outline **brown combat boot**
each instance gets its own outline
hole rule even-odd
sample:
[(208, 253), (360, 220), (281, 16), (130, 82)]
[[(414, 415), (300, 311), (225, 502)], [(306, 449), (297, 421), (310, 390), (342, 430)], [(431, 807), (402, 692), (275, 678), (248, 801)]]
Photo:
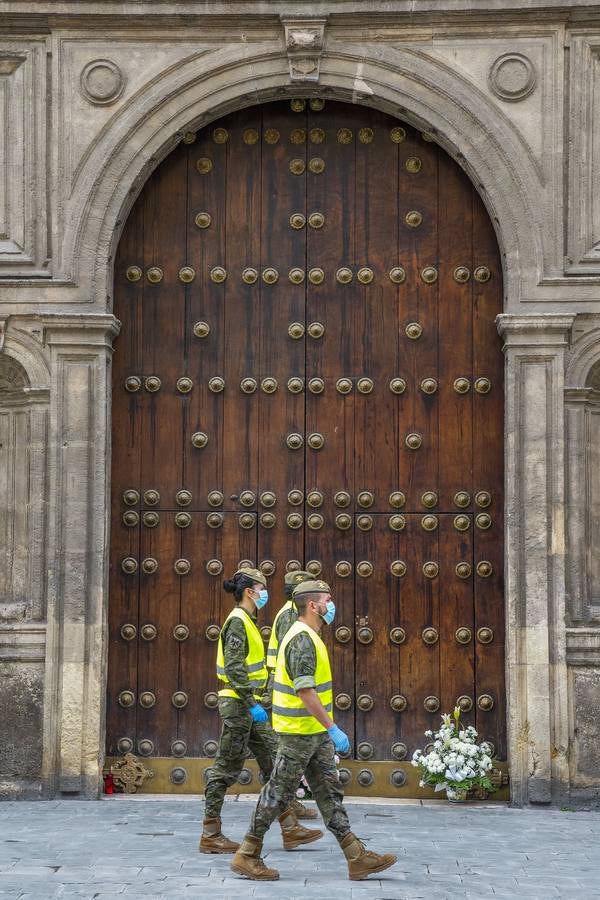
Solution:
[(236, 842), (230, 840), (221, 833), (221, 818), (205, 818), (203, 822), (203, 831), (199, 845), (199, 851), (203, 853), (219, 854), (234, 853), (239, 849), (240, 845)]
[(380, 872), (388, 868), (398, 861), (394, 854), (380, 854), (367, 850), (363, 844), (353, 833), (349, 833), (341, 842), (340, 846), (347, 860), (350, 880), (363, 880), (372, 874)]
[(313, 820), (317, 818), (318, 814), (317, 810), (307, 807), (298, 799), (294, 799), (290, 805), (290, 807), (297, 819), (309, 820)]
[(319, 839), (323, 836), (323, 832), (318, 829), (308, 829), (298, 823), (298, 821), (291, 807), (289, 807), (278, 819), (281, 827), (283, 840), (283, 848), (286, 850), (292, 850), (301, 845), (310, 843)]
[(274, 881), (279, 879), (279, 872), (275, 869), (268, 868), (260, 856), (263, 840), (247, 834), (232, 860), (230, 867), (235, 873), (246, 877), (252, 880), (263, 881)]

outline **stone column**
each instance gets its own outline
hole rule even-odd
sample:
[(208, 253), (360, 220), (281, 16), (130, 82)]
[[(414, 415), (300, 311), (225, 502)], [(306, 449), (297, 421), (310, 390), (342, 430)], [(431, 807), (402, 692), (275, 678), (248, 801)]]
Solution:
[(103, 755), (109, 514), (111, 345), (119, 326), (113, 315), (87, 315), (44, 316), (45, 339), (51, 354), (50, 465), (49, 577), (48, 586), (43, 770), (42, 774), (45, 796), (64, 794), (91, 797), (98, 795), (100, 763)]
[(506, 371), (506, 425), (505, 429), (506, 495), (506, 650), (509, 751), (513, 804), (558, 802), (568, 792), (568, 716), (565, 615), (565, 568), (564, 379), (565, 353), (574, 316), (546, 314), (528, 316), (503, 314), (497, 317), (498, 329), (505, 341)]

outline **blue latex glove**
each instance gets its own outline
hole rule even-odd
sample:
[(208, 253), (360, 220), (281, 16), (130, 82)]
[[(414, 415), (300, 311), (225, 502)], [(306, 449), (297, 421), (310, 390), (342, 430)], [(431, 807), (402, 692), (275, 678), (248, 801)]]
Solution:
[(249, 710), (254, 722), (261, 723), (266, 723), (268, 720), (268, 715), (264, 708), (260, 704), (256, 704)]
[(347, 753), (350, 749), (350, 745), (348, 737), (339, 727), (334, 724), (328, 730), (329, 735), (334, 744), (336, 750), (342, 753)]

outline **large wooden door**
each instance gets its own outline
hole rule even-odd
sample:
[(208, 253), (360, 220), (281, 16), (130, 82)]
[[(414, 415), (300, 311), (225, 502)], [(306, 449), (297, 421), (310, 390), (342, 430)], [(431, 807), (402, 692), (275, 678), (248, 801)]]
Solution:
[(503, 565), (503, 358), (494, 320), (502, 305), (502, 276), (495, 235), (481, 201), (461, 169), (428, 137), (380, 112), (339, 103), (301, 100), (250, 108), (188, 136), (149, 179), (127, 221), (115, 266), (115, 312), (123, 326), (114, 354), (111, 583), (107, 755), (133, 750), (193, 790), (200, 789), (192, 760), (214, 756), (219, 731), (214, 670), (218, 629), (231, 604), (220, 583), (246, 559), (269, 575), (271, 602), (259, 616), (264, 635), (280, 602), (285, 569), (304, 566), (330, 582), (339, 613), (327, 639), (333, 656), (337, 720), (350, 735), (357, 766), (346, 764), (355, 789), (382, 792), (380, 771), (410, 772), (407, 761), (424, 736), (456, 702), (505, 760)]

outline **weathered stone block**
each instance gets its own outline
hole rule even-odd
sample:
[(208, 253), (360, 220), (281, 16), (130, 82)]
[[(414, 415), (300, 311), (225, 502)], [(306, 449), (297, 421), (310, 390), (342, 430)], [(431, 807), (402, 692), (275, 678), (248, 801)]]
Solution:
[(44, 668), (43, 662), (4, 662), (0, 661), (0, 717), (2, 736), (0, 743), (0, 799), (9, 799), (39, 795), (42, 752), (43, 690)]

